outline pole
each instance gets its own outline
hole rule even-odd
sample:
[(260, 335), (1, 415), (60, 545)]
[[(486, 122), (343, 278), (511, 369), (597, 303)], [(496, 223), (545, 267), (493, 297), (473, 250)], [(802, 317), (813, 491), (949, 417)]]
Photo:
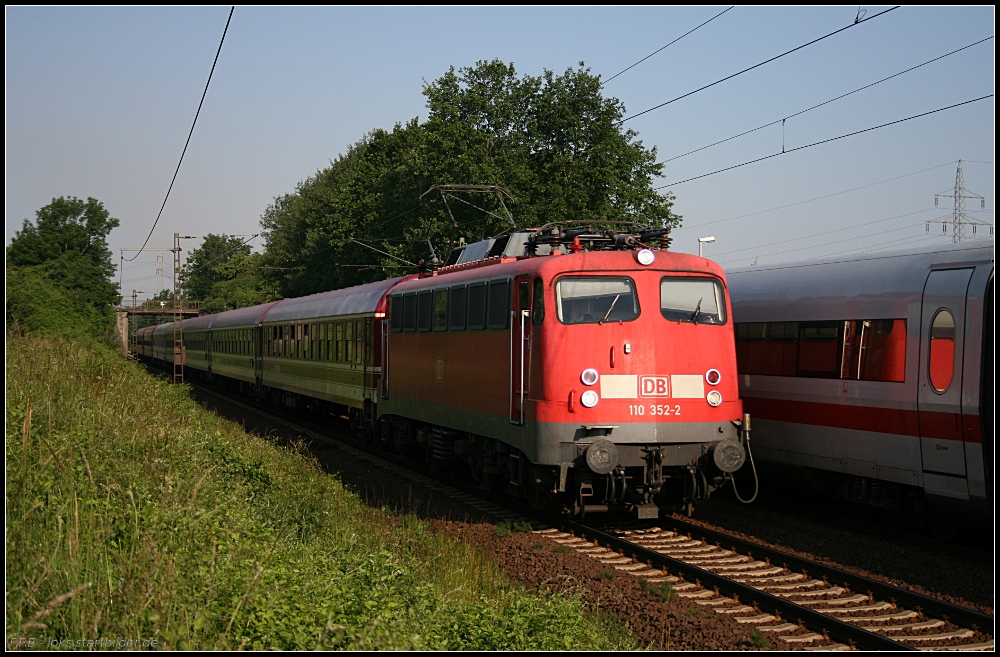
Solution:
[(173, 287), (174, 298), (173, 311), (173, 383), (184, 383), (184, 356), (182, 326), (181, 292), (180, 285), (180, 257), (181, 251), (179, 233), (174, 233), (174, 245), (172, 249), (174, 256)]

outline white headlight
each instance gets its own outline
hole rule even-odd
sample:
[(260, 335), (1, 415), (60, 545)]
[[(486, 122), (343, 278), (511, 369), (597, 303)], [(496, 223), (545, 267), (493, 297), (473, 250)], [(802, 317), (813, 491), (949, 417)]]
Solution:
[(655, 259), (654, 253), (649, 249), (641, 249), (637, 254), (637, 259), (640, 264), (647, 266), (653, 263)]
[(717, 390), (713, 390), (708, 393), (706, 400), (711, 406), (715, 407), (719, 406), (723, 401), (721, 393)]
[(598, 380), (599, 376), (597, 371), (592, 368), (588, 368), (582, 372), (581, 376), (581, 380), (585, 385), (590, 386), (594, 385)]
[(596, 392), (592, 390), (587, 390), (580, 396), (580, 401), (582, 405), (588, 408), (592, 408), (597, 404), (599, 400), (598, 396)]

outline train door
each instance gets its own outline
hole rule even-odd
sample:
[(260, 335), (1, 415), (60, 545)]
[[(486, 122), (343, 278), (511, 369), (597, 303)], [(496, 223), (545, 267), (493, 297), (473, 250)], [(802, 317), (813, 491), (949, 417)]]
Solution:
[(985, 497), (992, 501), (994, 493), (994, 479), (993, 481), (995, 446), (994, 422), (995, 402), (994, 396), (995, 384), (994, 358), (995, 354), (994, 277), (991, 271), (985, 294), (983, 331), (976, 344), (981, 346), (980, 391), (979, 407), (980, 429), (984, 470)]
[(396, 314), (395, 318), (401, 327), (401, 320), (400, 316), (401, 308), (394, 308), (394, 306), (399, 305), (398, 301), (394, 302), (393, 296), (387, 299), (387, 310), (385, 318), (376, 322), (376, 324), (379, 328), (380, 354), (380, 378), (379, 387), (381, 391), (381, 395), (383, 399), (389, 399), (389, 341), (391, 330), (391, 321), (394, 319), (392, 315), (394, 310)]
[(968, 499), (962, 414), (963, 358), (967, 291), (973, 268), (931, 271), (927, 279), (923, 293), (920, 320), (920, 347), (918, 377), (918, 410), (924, 485), (928, 493), (964, 499)]
[(264, 329), (262, 324), (251, 330), (251, 343), (252, 347), (251, 362), (253, 366), (256, 391), (259, 393), (262, 389), (264, 342)]
[(530, 330), (530, 292), (528, 276), (521, 276), (514, 279), (514, 285), (511, 297), (511, 317), (510, 328), (511, 334), (510, 365), (510, 423), (517, 425), (524, 425), (524, 403), (526, 398), (528, 379), (527, 370)]

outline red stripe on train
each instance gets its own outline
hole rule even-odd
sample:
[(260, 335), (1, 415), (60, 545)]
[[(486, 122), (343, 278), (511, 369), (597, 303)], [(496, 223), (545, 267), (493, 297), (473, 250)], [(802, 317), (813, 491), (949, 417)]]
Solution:
[(743, 397), (744, 410), (754, 418), (846, 429), (950, 440), (963, 440), (961, 422), (965, 422), (966, 441), (976, 443), (982, 443), (979, 416), (937, 412), (923, 412), (918, 415), (917, 411), (863, 406), (853, 406), (763, 398)]

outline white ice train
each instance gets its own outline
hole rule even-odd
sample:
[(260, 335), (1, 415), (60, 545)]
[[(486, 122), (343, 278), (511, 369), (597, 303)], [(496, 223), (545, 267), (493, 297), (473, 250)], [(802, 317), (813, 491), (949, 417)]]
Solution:
[(811, 479), (839, 498), (886, 508), (923, 508), (975, 518), (992, 517), (994, 494), (994, 243), (983, 241), (731, 270), (727, 272), (735, 320), (740, 397), (753, 420), (752, 447), (755, 459), (805, 467)]

